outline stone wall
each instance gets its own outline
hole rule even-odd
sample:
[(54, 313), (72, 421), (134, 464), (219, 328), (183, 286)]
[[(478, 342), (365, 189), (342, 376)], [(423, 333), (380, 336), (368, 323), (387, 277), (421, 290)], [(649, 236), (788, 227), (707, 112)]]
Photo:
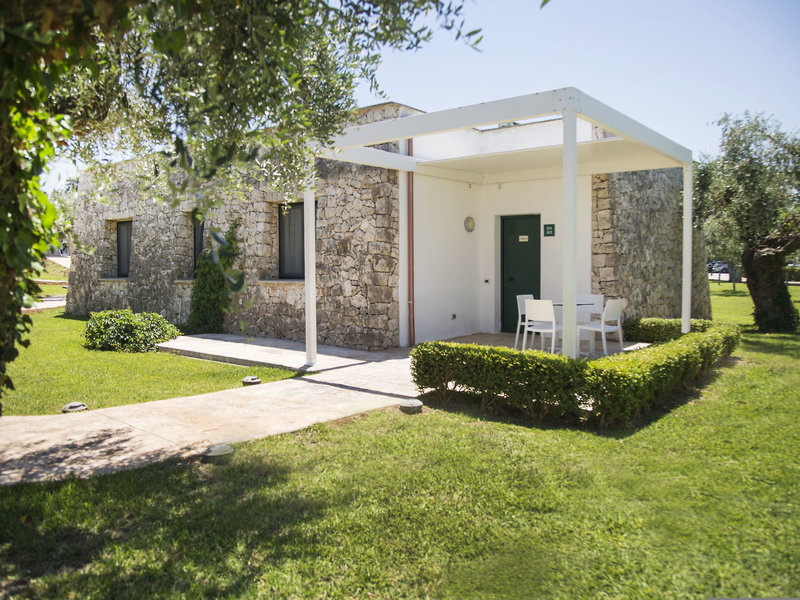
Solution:
[[(399, 304), (398, 289), (399, 239), (399, 189), (396, 171), (318, 160), (316, 239), (318, 343), (372, 350), (399, 346)], [(97, 247), (93, 253), (79, 250), (73, 253), (67, 313), (80, 314), (113, 308), (158, 312), (174, 323), (185, 322), (189, 313), (193, 270), (192, 202), (184, 202), (174, 207), (150, 197), (142, 187), (133, 183), (122, 163), (116, 191), (107, 204), (92, 199), (93, 182), (90, 175), (82, 175), (78, 189), (82, 199), (76, 209), (75, 234), (84, 245)], [(215, 227), (223, 232), (236, 220), (242, 253), (235, 265), (244, 271), (247, 287), (224, 322), (226, 330), (276, 338), (302, 340), (305, 335), (303, 280), (279, 279), (278, 217), (284, 200), (268, 187), (268, 182), (254, 178), (245, 197), (228, 200), (206, 216), (206, 248), (211, 242), (209, 231)], [(117, 277), (116, 224), (124, 220), (133, 220), (130, 271), (128, 278)], [(397, 116), (397, 105), (382, 105), (375, 110), (379, 118)], [(376, 118), (374, 113), (364, 113), (359, 120)]]
[[(593, 176), (592, 185), (593, 218), (592, 261), (592, 291), (610, 297), (624, 297), (629, 301), (626, 317), (681, 317), (682, 207), (681, 195), (683, 182), (681, 169), (663, 169)], [(694, 236), (693, 263), (692, 317), (711, 318), (711, 310), (702, 237), (697, 231)]]
[[(399, 190), (396, 172), (372, 167), (361, 167), (333, 161), (318, 161), (316, 243), (318, 343), (369, 350), (399, 346), (399, 300), (398, 291), (399, 239)], [(302, 280), (278, 279), (278, 215), (282, 205), (276, 198), (262, 203), (251, 201), (247, 204), (249, 218), (261, 220), (244, 240), (241, 261), (248, 287), (239, 299), (237, 310), (226, 319), (226, 330), (244, 331), (251, 335), (301, 340), (305, 337), (304, 302), (304, 285)], [(230, 213), (220, 220), (226, 226), (238, 213), (235, 203), (230, 203)]]

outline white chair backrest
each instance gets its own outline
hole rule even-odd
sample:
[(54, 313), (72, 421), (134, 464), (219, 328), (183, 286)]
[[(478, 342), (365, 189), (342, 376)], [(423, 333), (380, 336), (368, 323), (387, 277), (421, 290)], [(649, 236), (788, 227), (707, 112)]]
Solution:
[(516, 296), (518, 307), (518, 315), (521, 317), (525, 312), (525, 301), (535, 298), (532, 294), (521, 294)]
[(621, 325), (621, 320), (622, 314), (627, 305), (627, 300), (622, 298), (618, 299), (613, 299), (608, 301), (604, 310), (602, 320), (603, 322), (616, 321)]
[(525, 316), (526, 320), (530, 321), (555, 322), (555, 314), (552, 300), (541, 300), (527, 299), (525, 302)]
[[(576, 300), (579, 305), (583, 304), (583, 306), (577, 306), (577, 313), (602, 315), (603, 311), (604, 296), (601, 294), (576, 294)], [(584, 305), (591, 302), (590, 306)]]

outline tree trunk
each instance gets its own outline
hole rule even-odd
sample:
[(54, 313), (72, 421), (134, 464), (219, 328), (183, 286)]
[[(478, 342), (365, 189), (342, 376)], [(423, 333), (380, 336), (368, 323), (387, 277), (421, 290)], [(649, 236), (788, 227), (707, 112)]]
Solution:
[(783, 276), (785, 257), (784, 253), (761, 254), (754, 248), (746, 248), (742, 255), (742, 265), (747, 278), (747, 286), (754, 305), (754, 317), (757, 328), (762, 332), (781, 332), (796, 331), (800, 319), (797, 309), (793, 305)]

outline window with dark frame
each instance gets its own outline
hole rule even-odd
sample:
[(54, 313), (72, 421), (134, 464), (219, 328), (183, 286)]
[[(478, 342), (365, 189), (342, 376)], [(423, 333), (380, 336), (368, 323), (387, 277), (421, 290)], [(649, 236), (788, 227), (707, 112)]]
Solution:
[(289, 205), (278, 205), (279, 216), (278, 220), (279, 230), (279, 278), (298, 279), (304, 278), (304, 243), (303, 220), (303, 203), (293, 203)]
[(197, 213), (192, 213), (193, 237), (193, 262), (192, 277), (195, 277), (198, 264), (198, 259), (200, 254), (203, 250), (204, 226), (204, 222)]
[(117, 234), (117, 277), (129, 277), (130, 267), (131, 244), (132, 234), (132, 221), (119, 221), (116, 228)]

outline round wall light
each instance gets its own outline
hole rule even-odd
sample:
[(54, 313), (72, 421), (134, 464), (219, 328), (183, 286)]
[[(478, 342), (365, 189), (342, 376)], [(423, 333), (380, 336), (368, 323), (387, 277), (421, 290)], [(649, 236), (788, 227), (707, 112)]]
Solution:
[(475, 228), (475, 221), (473, 217), (469, 216), (465, 218), (464, 223), (464, 227), (467, 232), (473, 232)]

